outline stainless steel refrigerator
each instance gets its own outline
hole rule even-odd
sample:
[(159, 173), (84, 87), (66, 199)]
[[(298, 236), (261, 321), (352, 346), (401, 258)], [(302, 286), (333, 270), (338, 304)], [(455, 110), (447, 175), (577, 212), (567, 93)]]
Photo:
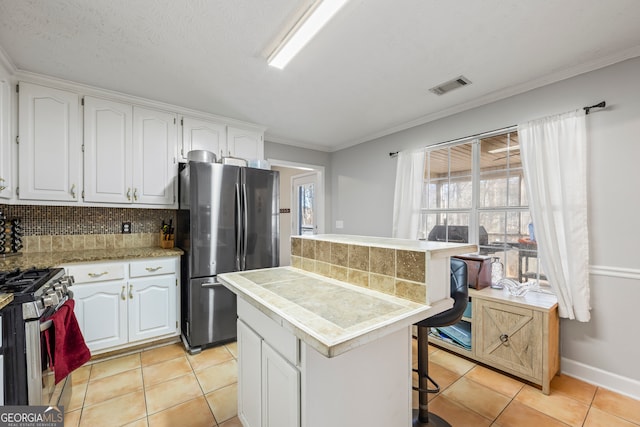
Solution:
[(177, 219), (176, 238), (177, 244), (185, 253), (182, 258), (181, 277), (181, 324), (183, 341), (190, 352), (195, 353), (208, 346), (234, 340), (236, 336), (236, 296), (217, 281), (217, 275), (222, 273), (279, 266), (279, 173), (274, 171), (213, 163), (191, 161), (180, 165), (179, 199), (180, 203)]

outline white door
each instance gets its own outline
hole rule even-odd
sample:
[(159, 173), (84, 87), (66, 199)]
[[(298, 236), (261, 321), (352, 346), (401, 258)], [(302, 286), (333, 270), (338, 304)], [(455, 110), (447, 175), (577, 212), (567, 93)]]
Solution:
[(289, 363), (265, 342), (262, 340), (262, 397), (263, 427), (295, 427), (300, 426), (300, 378), (299, 371)]
[(20, 83), (19, 94), (19, 169), (19, 198), (32, 200), (77, 201), (81, 184), (81, 145), (78, 120), (79, 110), (79, 99), (78, 94), (27, 83)]
[(161, 276), (144, 279), (129, 280), (127, 289), (129, 324), (129, 342), (170, 334), (176, 331), (177, 310), (176, 301), (176, 293), (177, 289), (175, 276)]
[(177, 146), (177, 130), (176, 115), (168, 112), (147, 109), (139, 107), (133, 107), (133, 127), (134, 131), (133, 144), (133, 202), (138, 203), (162, 205), (171, 205), (175, 202), (174, 194), (175, 176), (177, 176), (176, 150)]
[(244, 427), (261, 427), (262, 423), (262, 391), (261, 382), (262, 378), (261, 371), (262, 358), (261, 353), (261, 337), (240, 320), (237, 320), (237, 327), (238, 359), (238, 416)]
[(223, 149), (226, 153), (226, 127), (224, 124), (184, 117), (182, 120), (182, 141), (181, 156), (182, 160), (187, 160), (187, 155), (190, 150), (206, 150), (215, 154), (218, 160), (221, 157)]
[(314, 172), (305, 174), (297, 175), (292, 177), (292, 194), (291, 198), (292, 212), (292, 236), (318, 234), (318, 222), (319, 218), (318, 211), (318, 173)]
[(132, 203), (133, 198), (132, 179), (132, 106), (130, 105), (86, 96), (84, 100), (85, 188), (85, 200), (92, 202), (121, 203)]
[(11, 171), (11, 161), (10, 122), (10, 92), (8, 80), (0, 78), (0, 198), (9, 199), (12, 194)]
[(228, 127), (227, 130), (227, 155), (248, 160), (259, 160), (264, 159), (264, 147), (263, 134), (257, 131)]
[(74, 311), (84, 338), (87, 345), (91, 351), (95, 351), (127, 343), (127, 309), (126, 282), (108, 282), (90, 285), (80, 284), (73, 286), (75, 305)]

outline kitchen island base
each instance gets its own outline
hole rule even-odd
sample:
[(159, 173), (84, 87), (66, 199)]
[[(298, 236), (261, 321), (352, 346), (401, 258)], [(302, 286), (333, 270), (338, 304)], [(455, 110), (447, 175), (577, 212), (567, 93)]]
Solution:
[(308, 427), (349, 427), (360, 425), (373, 427), (410, 426), (412, 417), (411, 400), (411, 327), (404, 327), (335, 357), (326, 357), (296, 337), (262, 312), (240, 298), (238, 304), (239, 397), (238, 404), (238, 415), (244, 427), (274, 426), (283, 427), (297, 426)]

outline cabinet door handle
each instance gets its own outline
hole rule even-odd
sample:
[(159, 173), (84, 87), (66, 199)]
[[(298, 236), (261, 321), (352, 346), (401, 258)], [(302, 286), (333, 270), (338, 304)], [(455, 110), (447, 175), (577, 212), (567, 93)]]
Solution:
[(88, 276), (92, 278), (97, 278), (107, 274), (109, 273), (106, 271), (99, 273), (88, 273)]
[(126, 196), (128, 201), (131, 201), (131, 188), (128, 188), (127, 191)]
[[(6, 189), (7, 187), (3, 185), (0, 185), (0, 191), (2, 191)], [(0, 182), (4, 182), (6, 181), (2, 178), (0, 178)]]
[(138, 200), (137, 189), (136, 187), (134, 190), (133, 197), (135, 202), (136, 201)]
[(149, 272), (154, 272), (159, 270), (163, 267), (161, 266), (157, 266), (159, 267), (146, 267), (145, 269)]
[(75, 185), (76, 184), (72, 184), (71, 188), (70, 189), (70, 193), (72, 197), (73, 198), (75, 199), (76, 198)]
[(125, 287), (123, 284), (121, 292), (121, 298), (123, 301), (126, 300), (125, 291)]
[(504, 344), (507, 344), (509, 340), (509, 336), (506, 334), (501, 334), (499, 337), (500, 341)]
[(133, 285), (129, 285), (129, 299), (133, 299), (133, 295), (132, 291)]

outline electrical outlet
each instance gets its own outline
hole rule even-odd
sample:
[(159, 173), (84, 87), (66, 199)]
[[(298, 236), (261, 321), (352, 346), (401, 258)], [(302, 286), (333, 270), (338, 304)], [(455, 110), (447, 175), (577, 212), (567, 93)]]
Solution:
[(123, 222), (122, 225), (121, 230), (122, 234), (131, 234), (132, 230), (131, 222)]

